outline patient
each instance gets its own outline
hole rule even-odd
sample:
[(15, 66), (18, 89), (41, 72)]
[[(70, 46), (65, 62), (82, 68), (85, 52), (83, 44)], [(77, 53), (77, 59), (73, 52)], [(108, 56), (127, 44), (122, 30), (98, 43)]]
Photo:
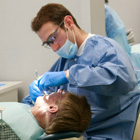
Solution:
[[(63, 90), (58, 90), (58, 92), (56, 93), (51, 93), (53, 94), (38, 97), (33, 107), (31, 107), (25, 104), (13, 102), (14, 103), (6, 102), (0, 103), (0, 107), (6, 108), (3, 112), (3, 119), (5, 123), (10, 126), (19, 139), (24, 139), (28, 140), (28, 139), (32, 140), (36, 139), (42, 135), (45, 129), (46, 134), (50, 134), (65, 131), (72, 131), (83, 132), (87, 129), (90, 122), (91, 116), (90, 106), (87, 101), (85, 97), (83, 96), (80, 97), (74, 94), (66, 92), (61, 91)], [(7, 139), (8, 137), (4, 134), (3, 133), (3, 138), (5, 135)], [(1, 134), (0, 132), (0, 137), (2, 137), (2, 132)]]

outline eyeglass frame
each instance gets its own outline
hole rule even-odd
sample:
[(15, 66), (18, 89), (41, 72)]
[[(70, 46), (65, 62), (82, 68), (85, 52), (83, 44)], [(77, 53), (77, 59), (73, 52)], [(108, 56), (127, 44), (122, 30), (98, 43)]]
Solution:
[(62, 98), (63, 92), (68, 92), (64, 89), (61, 89), (60, 98), (59, 99), (58, 106), (59, 106)]
[[(61, 22), (53, 33), (48, 37), (47, 41), (43, 42), (42, 45), (43, 46), (46, 48), (51, 48), (50, 44), (53, 44), (55, 40), (52, 41), (52, 37), (54, 38), (53, 35), (57, 33), (58, 29), (60, 28), (64, 21), (61, 21)], [(49, 41), (50, 39), (51, 41)]]
[[(67, 90), (63, 89), (61, 89), (60, 97), (58, 103), (58, 109), (60, 106), (61, 101), (63, 93), (63, 92), (67, 92)], [(56, 114), (57, 114), (57, 113), (56, 112)]]

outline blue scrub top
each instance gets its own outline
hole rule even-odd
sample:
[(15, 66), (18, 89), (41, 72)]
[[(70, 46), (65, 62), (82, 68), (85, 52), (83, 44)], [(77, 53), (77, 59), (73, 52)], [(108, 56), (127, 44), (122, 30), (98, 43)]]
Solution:
[(105, 5), (105, 23), (106, 33), (107, 37), (111, 38), (118, 42), (130, 56), (131, 52), (131, 48), (129, 44), (128, 45), (127, 35), (124, 23), (123, 22), (115, 11), (110, 7), (106, 4)]
[(93, 113), (91, 121), (89, 128), (86, 132), (87, 138), (95, 140), (131, 140), (133, 135), (133, 131), (136, 123), (138, 108), (140, 101), (140, 92), (138, 88), (137, 79), (132, 65), (128, 55), (120, 45), (113, 40), (108, 38), (97, 35), (89, 38), (86, 42), (82, 55), (73, 57), (72, 59), (59, 58), (49, 71), (58, 71), (69, 70), (69, 83), (58, 87), (52, 87), (48, 88), (48, 93), (51, 92), (57, 91), (57, 89), (61, 88), (65, 89), (70, 92), (74, 93), (80, 96), (85, 95), (88, 101), (91, 106), (91, 110)]

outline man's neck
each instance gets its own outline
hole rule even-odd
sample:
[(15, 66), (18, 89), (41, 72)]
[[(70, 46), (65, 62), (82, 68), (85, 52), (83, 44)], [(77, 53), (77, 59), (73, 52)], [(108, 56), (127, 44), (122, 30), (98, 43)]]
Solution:
[(84, 31), (78, 28), (76, 32), (76, 40), (78, 47), (78, 49), (87, 37), (88, 35), (89, 34)]

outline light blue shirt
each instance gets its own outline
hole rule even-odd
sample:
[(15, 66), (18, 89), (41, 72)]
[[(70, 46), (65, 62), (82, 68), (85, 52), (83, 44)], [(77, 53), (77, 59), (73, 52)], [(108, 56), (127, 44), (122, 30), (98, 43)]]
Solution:
[(106, 4), (105, 5), (105, 21), (106, 33), (107, 37), (111, 38), (118, 42), (124, 49), (129, 55), (131, 52), (131, 48), (129, 44), (128, 43), (126, 31), (125, 26), (123, 22), (115, 11), (110, 7)]

